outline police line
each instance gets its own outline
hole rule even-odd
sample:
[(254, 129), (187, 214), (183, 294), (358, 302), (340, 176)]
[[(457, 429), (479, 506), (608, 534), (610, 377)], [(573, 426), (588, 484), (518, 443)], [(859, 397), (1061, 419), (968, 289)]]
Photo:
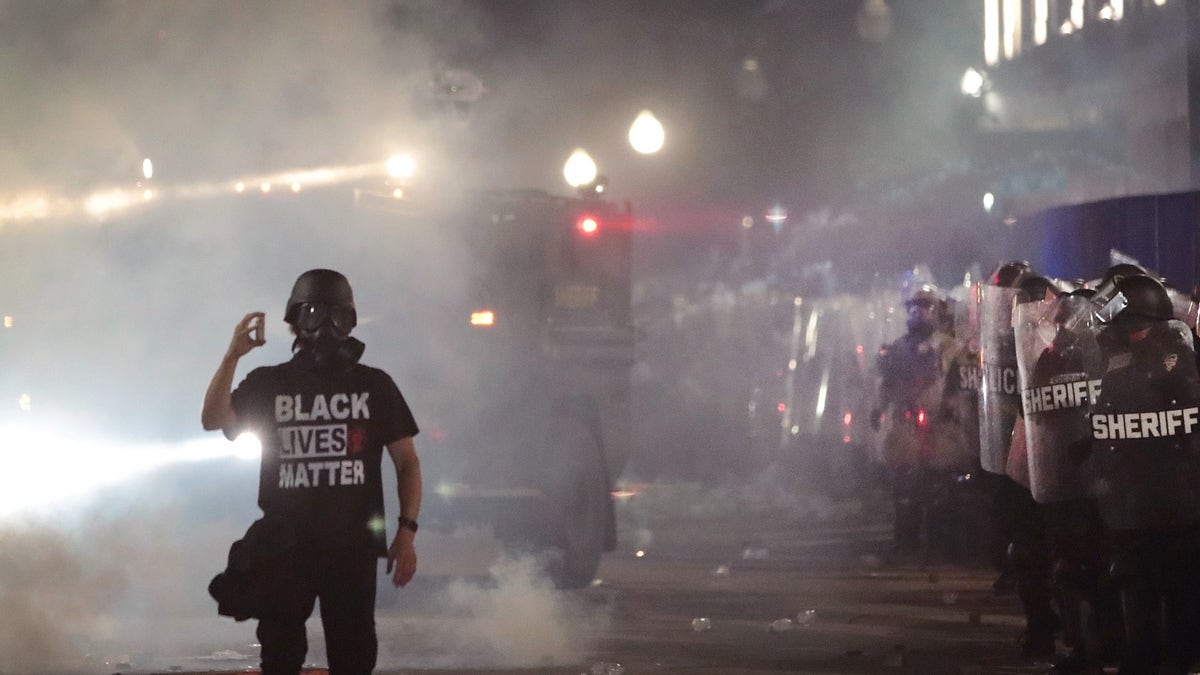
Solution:
[[(1200, 406), (1166, 410), (1120, 413), (1095, 413), (1090, 415), (1092, 436), (1096, 440), (1113, 440), (1154, 438), (1192, 434), (1200, 422)], [(1054, 383), (1022, 391), (1022, 404), (1026, 415), (1081, 407), (1096, 399), (1100, 392), (1100, 380), (1075, 379), (1070, 381)]]

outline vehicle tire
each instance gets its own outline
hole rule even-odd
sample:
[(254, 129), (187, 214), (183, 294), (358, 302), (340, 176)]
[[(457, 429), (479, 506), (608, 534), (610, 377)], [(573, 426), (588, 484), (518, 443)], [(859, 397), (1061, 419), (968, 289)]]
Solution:
[(564, 418), (552, 425), (553, 440), (563, 453), (562, 472), (552, 480), (554, 485), (549, 491), (554, 517), (554, 533), (547, 559), (548, 570), (558, 588), (571, 589), (584, 587), (594, 579), (604, 549), (611, 515), (609, 483), (599, 442), (590, 428), (579, 419)]

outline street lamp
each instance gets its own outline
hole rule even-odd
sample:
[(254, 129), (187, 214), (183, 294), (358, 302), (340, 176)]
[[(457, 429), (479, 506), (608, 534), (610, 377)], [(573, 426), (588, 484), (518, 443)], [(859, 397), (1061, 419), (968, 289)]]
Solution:
[(966, 69), (961, 80), (961, 90), (964, 95), (974, 98), (980, 97), (983, 93), (986, 83), (985, 75), (977, 69), (971, 67)]
[(569, 157), (563, 166), (563, 175), (568, 185), (574, 188), (580, 188), (592, 184), (597, 179), (597, 167), (594, 161), (586, 151), (581, 148), (576, 148)]
[(415, 174), (416, 168), (416, 163), (414, 157), (409, 154), (398, 154), (389, 157), (386, 163), (386, 169), (389, 176), (394, 179), (409, 179)]
[(642, 154), (652, 154), (658, 152), (663, 146), (665, 138), (665, 133), (662, 125), (650, 110), (642, 110), (637, 116), (631, 126), (628, 135), (629, 141), (634, 150)]

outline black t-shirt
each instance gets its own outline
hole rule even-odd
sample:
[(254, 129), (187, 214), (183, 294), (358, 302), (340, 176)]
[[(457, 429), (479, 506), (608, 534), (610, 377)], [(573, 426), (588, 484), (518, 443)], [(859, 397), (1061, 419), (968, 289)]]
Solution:
[(418, 434), (418, 429), (409, 407), (391, 377), (382, 370), (359, 364), (342, 371), (315, 370), (298, 357), (281, 364), (253, 369), (231, 394), (241, 431), (254, 432), (263, 444), (258, 502), (264, 514), (282, 516), (297, 524), (305, 535), (318, 544), (340, 547), (369, 547), (379, 556), (386, 556), (386, 521), (384, 517), (381, 469), (383, 449), (391, 442)]

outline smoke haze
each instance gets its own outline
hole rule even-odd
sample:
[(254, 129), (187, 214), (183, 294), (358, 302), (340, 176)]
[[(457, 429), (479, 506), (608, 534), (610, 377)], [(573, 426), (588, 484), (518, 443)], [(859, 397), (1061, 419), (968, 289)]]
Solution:
[[(234, 193), (234, 182), (283, 172), (368, 166), (395, 152), (413, 152), (422, 175), (441, 185), (562, 191), (561, 164), (575, 147), (589, 147), (620, 199), (629, 197), (661, 231), (693, 236), (670, 254), (702, 268), (711, 250), (695, 241), (721, 227), (722, 241), (735, 239), (743, 213), (759, 213), (769, 197), (838, 193), (852, 171), (842, 164), (844, 146), (868, 129), (877, 148), (894, 128), (873, 118), (886, 104), (858, 105), (889, 73), (859, 82), (866, 47), (852, 41), (855, 3), (657, 2), (633, 12), (628, 2), (476, 2), (465, 0), (372, 2), (0, 1), (0, 131), (0, 316), (12, 318), (12, 328), (0, 328), (0, 459), (21, 459), (19, 479), (30, 486), (57, 481), (88, 439), (109, 448), (157, 443), (163, 465), (17, 520), (0, 521), (0, 673), (113, 671), (109, 656), (145, 665), (209, 664), (217, 651), (252, 654), (253, 627), (218, 618), (204, 588), (256, 513), (254, 464), (225, 459), (166, 466), (179, 446), (200, 436), (198, 415), (205, 388), (237, 322), (247, 311), (266, 310), (268, 343), (240, 368), (286, 360), (291, 343), (281, 312), (295, 275), (314, 266), (344, 270), (354, 286), (367, 362), (390, 372), (406, 395), (472, 379), (427, 318), (463, 292), (468, 268), (460, 241), (429, 228), (402, 227), (355, 213), (350, 183), (291, 192), (286, 184)], [(416, 656), (382, 650), (382, 663), (513, 667), (576, 663), (607, 614), (576, 596), (553, 593), (528, 560), (509, 560), (490, 569), (488, 582), (456, 581), (412, 608), (388, 609), (379, 625), (400, 634), (414, 632), (445, 648)], [(672, 400), (653, 410), (663, 440), (697, 455), (709, 454), (701, 405)], [(642, 108), (653, 108), (667, 127), (667, 145), (658, 157), (636, 157), (624, 142), (628, 125)], [(83, 207), (96, 192), (127, 191), (133, 201), (97, 216)], [(434, 394), (409, 398), (423, 429)], [(687, 344), (658, 345), (688, 359)], [(142, 159), (153, 159), (154, 177), (142, 177)], [(918, 106), (917, 95), (906, 89), (904, 108)], [(922, 145), (921, 127), (906, 142)], [(845, 106), (827, 104), (852, 92)]]

